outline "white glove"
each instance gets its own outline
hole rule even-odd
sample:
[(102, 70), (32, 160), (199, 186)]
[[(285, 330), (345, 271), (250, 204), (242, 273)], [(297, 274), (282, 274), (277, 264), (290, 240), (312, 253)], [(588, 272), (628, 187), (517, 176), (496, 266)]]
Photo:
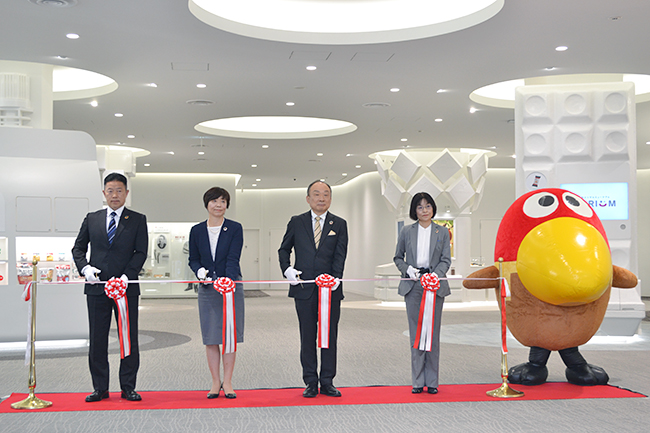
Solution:
[(120, 278), (126, 285), (127, 289), (128, 287), (128, 276), (127, 278), (126, 274), (123, 274)]
[(302, 271), (297, 270), (290, 266), (286, 269), (284, 273), (285, 277), (289, 280), (290, 284), (294, 286), (300, 284), (299, 275), (302, 274)]
[(416, 280), (420, 278), (419, 271), (419, 270), (409, 265), (409, 266), (406, 273), (412, 279)]
[(100, 281), (99, 276), (98, 278), (96, 274), (98, 274), (102, 272), (101, 270), (92, 266), (88, 265), (86, 265), (82, 270), (83, 275), (84, 275), (87, 282), (92, 282), (90, 283), (98, 282)]
[(196, 274), (198, 279), (202, 281), (206, 279), (206, 276), (207, 272), (205, 268), (201, 267), (201, 268), (197, 270)]
[(340, 285), (340, 280), (337, 278), (335, 278), (335, 280), (336, 284), (332, 287), (331, 291), (334, 291), (338, 289)]

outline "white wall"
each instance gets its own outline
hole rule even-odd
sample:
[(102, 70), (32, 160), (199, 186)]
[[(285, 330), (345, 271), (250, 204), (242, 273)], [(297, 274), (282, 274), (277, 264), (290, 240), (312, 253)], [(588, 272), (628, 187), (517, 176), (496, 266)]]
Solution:
[[(133, 208), (146, 214), (150, 222), (192, 222), (207, 218), (202, 203), (202, 195), (210, 186), (219, 185), (228, 189), (232, 197), (227, 217), (237, 220), (247, 229), (259, 229), (260, 279), (282, 279), (277, 258), (277, 249), (290, 217), (310, 210), (306, 202), (306, 187), (274, 190), (235, 190), (226, 184), (233, 181), (231, 175), (185, 175), (138, 175), (132, 182)], [(396, 224), (394, 215), (385, 204), (380, 191), (380, 179), (377, 173), (366, 173), (341, 186), (334, 186), (331, 212), (347, 219), (349, 231), (349, 245), (345, 271), (346, 278), (373, 278), (375, 266), (392, 262), (396, 240)], [(484, 194), (478, 209), (471, 214), (470, 256), (474, 257), (483, 256), (487, 265), (493, 263), (493, 245), (498, 224), (506, 210), (515, 199), (515, 169), (488, 169)], [(650, 237), (650, 170), (638, 170), (638, 236), (641, 241)], [(650, 282), (650, 267), (645, 266), (650, 256), (650, 243), (640, 241), (639, 245), (639, 278)], [(348, 283), (344, 290), (373, 296), (373, 283)], [(642, 286), (644, 296), (650, 296), (650, 283)], [(268, 288), (286, 290), (285, 285), (276, 285)]]
[(646, 169), (644, 170), (637, 170), (637, 219), (638, 223), (637, 230), (638, 242), (637, 240), (638, 252), (638, 276), (641, 281), (641, 292), (642, 296), (650, 296), (650, 244), (647, 239), (650, 239), (650, 170)]

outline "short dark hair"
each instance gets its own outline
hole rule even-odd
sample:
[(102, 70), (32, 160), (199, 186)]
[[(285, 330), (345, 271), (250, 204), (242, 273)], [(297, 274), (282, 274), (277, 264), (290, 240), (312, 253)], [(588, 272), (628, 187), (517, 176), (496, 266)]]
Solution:
[(332, 190), (330, 185), (327, 183), (321, 180), (316, 180), (309, 184), (307, 191), (307, 195), (309, 196), (311, 187), (317, 183), (324, 183), (328, 188), (330, 192), (330, 196), (332, 194)]
[(416, 221), (418, 220), (417, 213), (417, 208), (420, 203), (423, 199), (427, 201), (432, 206), (433, 212), (433, 217), (435, 217), (437, 211), (437, 207), (435, 202), (431, 195), (425, 192), (418, 192), (413, 196), (410, 207), (410, 212), (409, 214), (410, 218)]
[(230, 195), (226, 189), (219, 187), (212, 187), (205, 192), (203, 196), (203, 200), (205, 208), (207, 209), (208, 203), (213, 200), (223, 197), (227, 204), (227, 208), (229, 208), (230, 200)]
[(127, 178), (123, 175), (119, 173), (115, 172), (110, 172), (104, 179), (104, 188), (108, 182), (114, 181), (118, 181), (124, 184), (125, 188), (127, 188)]

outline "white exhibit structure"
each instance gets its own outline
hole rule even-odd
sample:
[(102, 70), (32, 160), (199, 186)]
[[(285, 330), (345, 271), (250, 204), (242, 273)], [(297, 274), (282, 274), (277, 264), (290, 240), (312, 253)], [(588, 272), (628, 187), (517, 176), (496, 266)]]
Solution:
[[(538, 188), (555, 187), (571, 190), (581, 196), (592, 205), (602, 222), (607, 234), (614, 264), (630, 270), (638, 275), (637, 250), (636, 118), (634, 84), (623, 82), (608, 83), (524, 86), (517, 88), (515, 102), (516, 196)], [(634, 335), (645, 314), (645, 307), (640, 298), (640, 283), (635, 289), (612, 289), (607, 312), (599, 332), (603, 335)]]

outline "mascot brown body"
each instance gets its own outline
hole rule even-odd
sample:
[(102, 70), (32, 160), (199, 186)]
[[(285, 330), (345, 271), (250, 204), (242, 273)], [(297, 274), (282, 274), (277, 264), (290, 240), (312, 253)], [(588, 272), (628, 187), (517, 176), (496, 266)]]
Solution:
[[(506, 301), (507, 324), (514, 337), (524, 345), (530, 347), (529, 362), (512, 367), (509, 371), (509, 382), (527, 385), (537, 385), (545, 382), (548, 375), (546, 364), (552, 350), (558, 351), (567, 367), (566, 376), (569, 382), (580, 385), (593, 385), (606, 384), (610, 378), (603, 369), (587, 363), (578, 350), (578, 346), (585, 344), (598, 330), (606, 311), (612, 286), (631, 289), (637, 285), (637, 277), (628, 270), (612, 265), (611, 254), (604, 228), (592, 208), (580, 197), (566, 190), (550, 188), (527, 193), (516, 200), (506, 212), (499, 227), (495, 248), (495, 260), (503, 259), (503, 272), (511, 291), (511, 298)], [(463, 285), (469, 289), (498, 288), (498, 282), (487, 280), (466, 280)], [(498, 267), (492, 266), (470, 274), (468, 278), (495, 278), (499, 276)]]

